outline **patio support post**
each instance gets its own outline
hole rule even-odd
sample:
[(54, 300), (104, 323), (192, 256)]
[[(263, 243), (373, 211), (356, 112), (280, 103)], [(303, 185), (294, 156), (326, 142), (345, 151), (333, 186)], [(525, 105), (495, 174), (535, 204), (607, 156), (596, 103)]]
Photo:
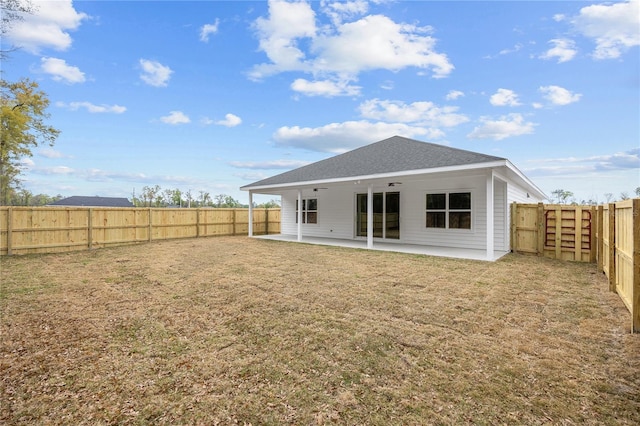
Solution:
[(253, 195), (252, 191), (249, 191), (249, 198), (248, 219), (248, 237), (252, 237), (253, 235)]
[(372, 184), (368, 184), (367, 208), (367, 248), (372, 250), (373, 246), (373, 188)]
[(297, 241), (300, 242), (302, 241), (302, 223), (303, 213), (302, 194), (302, 190), (300, 189), (298, 190), (297, 205)]
[(494, 173), (492, 170), (487, 177), (486, 186), (486, 213), (487, 217), (486, 222), (486, 256), (489, 261), (493, 260), (494, 246)]

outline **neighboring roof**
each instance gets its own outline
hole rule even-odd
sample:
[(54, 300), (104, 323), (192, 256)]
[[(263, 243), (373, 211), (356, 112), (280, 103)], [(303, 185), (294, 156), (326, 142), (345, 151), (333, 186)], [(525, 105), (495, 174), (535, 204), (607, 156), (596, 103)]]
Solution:
[(109, 197), (87, 196), (73, 196), (48, 204), (52, 206), (80, 206), (103, 207), (135, 207), (127, 198)]
[(456, 166), (461, 166), (507, 160), (502, 158), (420, 141), (398, 136), (390, 138), (358, 148), (348, 152), (295, 169), (242, 187), (241, 189), (302, 182), (376, 175), (380, 174)]

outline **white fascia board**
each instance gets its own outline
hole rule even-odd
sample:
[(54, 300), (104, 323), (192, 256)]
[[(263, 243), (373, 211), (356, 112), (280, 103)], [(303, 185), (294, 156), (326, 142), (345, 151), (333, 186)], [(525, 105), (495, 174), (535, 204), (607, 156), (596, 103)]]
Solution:
[(523, 181), (526, 185), (530, 186), (533, 191), (537, 192), (537, 194), (540, 198), (548, 200), (549, 199), (545, 193), (539, 188), (528, 178), (513, 164), (508, 160), (506, 160), (506, 166)]
[(348, 182), (397, 178), (405, 176), (410, 176), (461, 171), (492, 168), (496, 167), (507, 166), (508, 160), (500, 160), (496, 161), (466, 165), (450, 166), (435, 168), (410, 170), (379, 174), (346, 177), (308, 181), (303, 181), (270, 185), (240, 187), (241, 190), (258, 192), (262, 190), (274, 191), (280, 189), (284, 190), (295, 188), (302, 186), (313, 186)]

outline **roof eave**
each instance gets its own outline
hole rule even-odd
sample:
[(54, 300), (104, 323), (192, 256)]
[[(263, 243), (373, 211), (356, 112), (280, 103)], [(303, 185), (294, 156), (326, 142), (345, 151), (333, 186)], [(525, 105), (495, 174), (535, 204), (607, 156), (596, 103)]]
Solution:
[[(393, 178), (418, 175), (472, 170), (493, 168), (503, 166), (508, 166), (509, 162), (505, 159), (495, 161), (462, 165), (451, 166), (423, 169), (409, 170), (378, 174), (354, 176), (306, 181), (302, 181), (269, 185), (261, 185), (255, 186), (249, 185), (239, 188), (242, 190), (255, 192), (264, 191), (285, 190), (303, 186), (310, 186), (332, 184), (357, 181)], [(517, 173), (522, 176), (524, 180), (529, 181), (518, 171)], [(536, 186), (531, 184), (534, 188)]]
[(512, 163), (508, 160), (505, 160), (505, 165), (515, 174), (523, 181), (529, 186), (532, 191), (537, 193), (538, 198), (549, 200), (548, 196), (539, 188), (528, 178)]

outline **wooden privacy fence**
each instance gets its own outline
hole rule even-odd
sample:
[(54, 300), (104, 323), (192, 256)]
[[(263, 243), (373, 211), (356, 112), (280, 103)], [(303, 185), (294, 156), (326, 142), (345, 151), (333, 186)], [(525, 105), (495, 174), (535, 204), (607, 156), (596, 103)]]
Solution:
[[(232, 235), (248, 235), (248, 209), (220, 208), (179, 209), (161, 208), (39, 207), (0, 207), (0, 255), (60, 252), (91, 249), (114, 245), (119, 245), (169, 239)], [(254, 208), (253, 213), (253, 235), (280, 233), (280, 209)]]
[(610, 290), (617, 292), (631, 313), (632, 321), (631, 328), (633, 332), (640, 332), (640, 198), (598, 206), (579, 206), (532, 204), (513, 204), (511, 208), (511, 247), (514, 252), (527, 253), (564, 260), (587, 262), (597, 262), (597, 268), (607, 276)]

